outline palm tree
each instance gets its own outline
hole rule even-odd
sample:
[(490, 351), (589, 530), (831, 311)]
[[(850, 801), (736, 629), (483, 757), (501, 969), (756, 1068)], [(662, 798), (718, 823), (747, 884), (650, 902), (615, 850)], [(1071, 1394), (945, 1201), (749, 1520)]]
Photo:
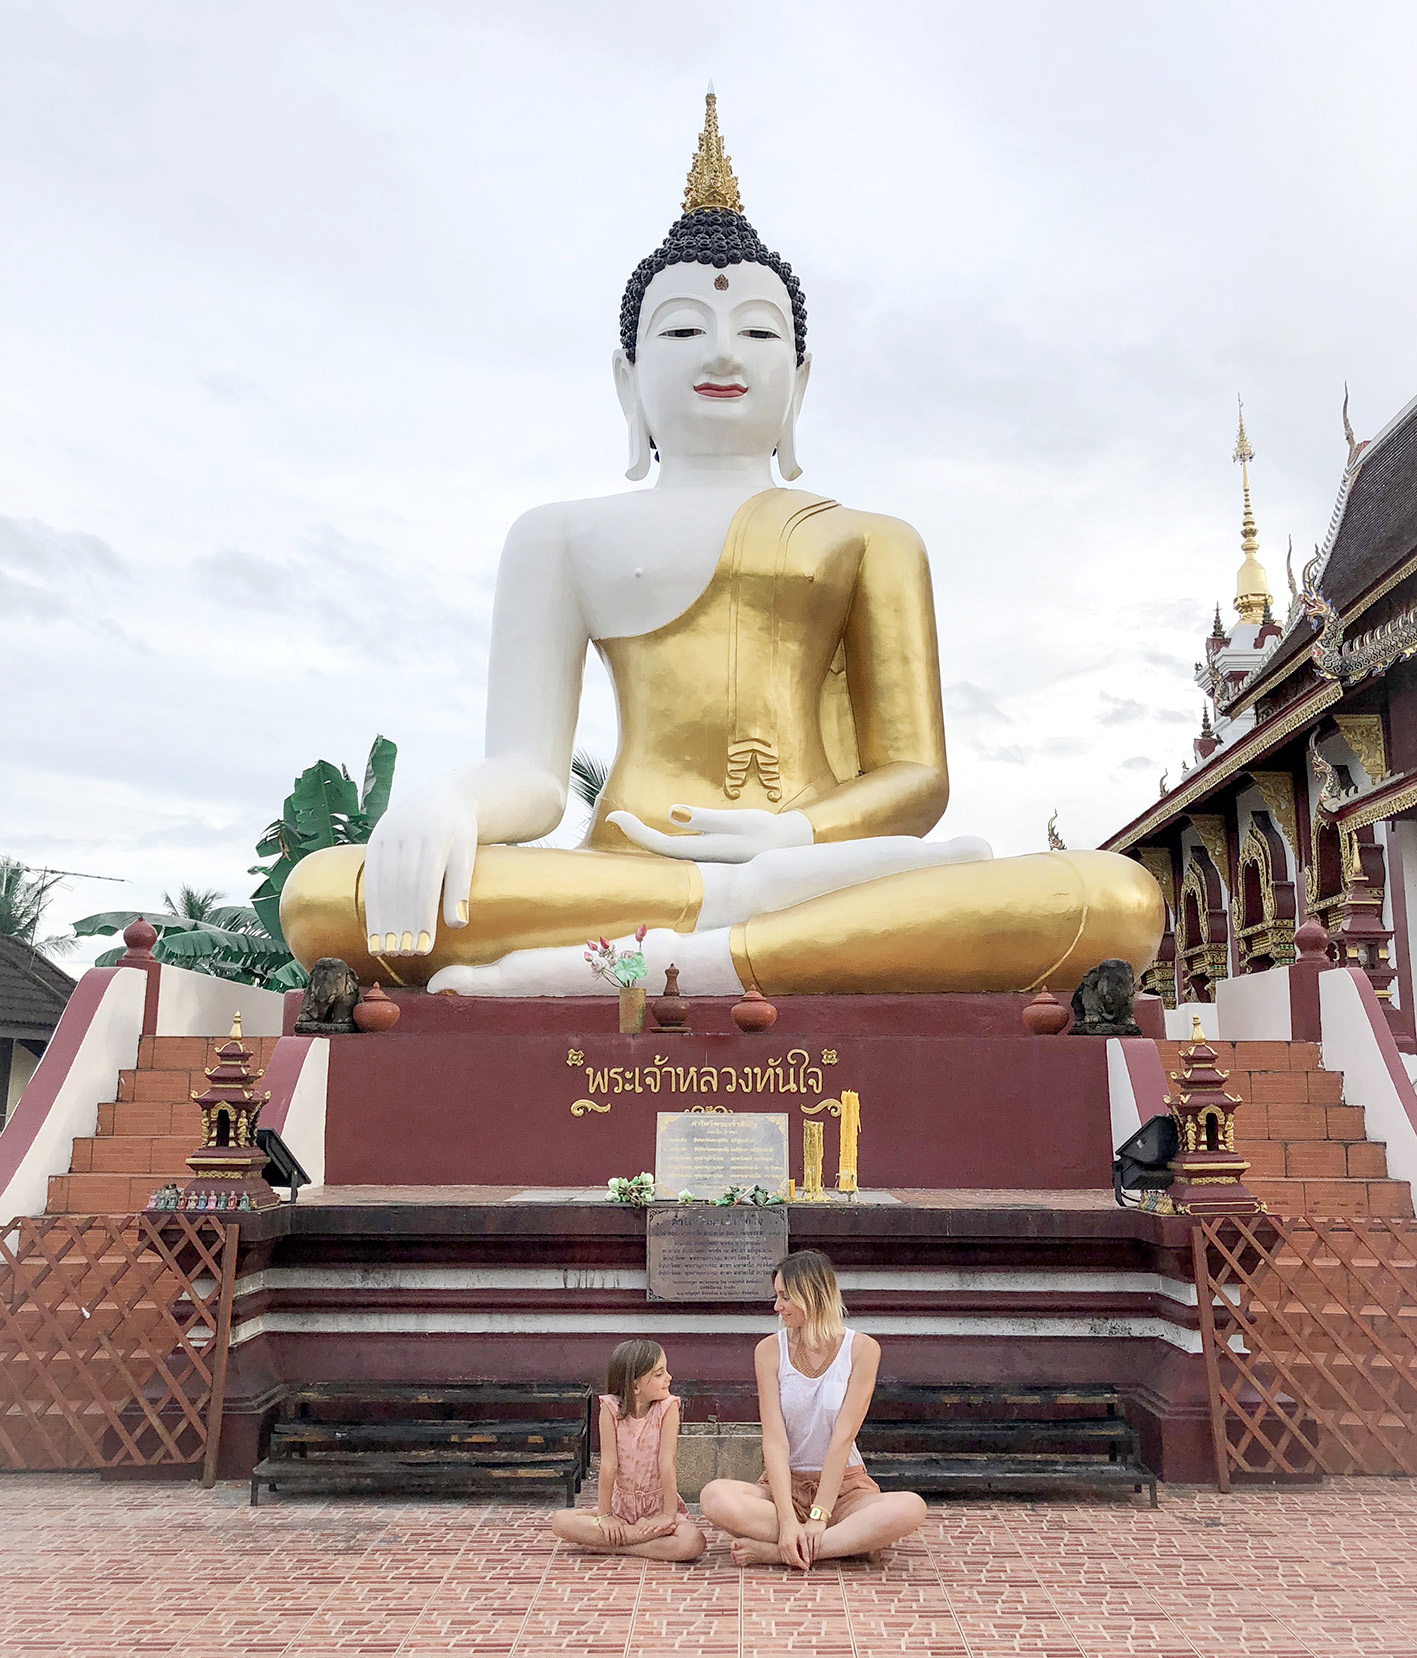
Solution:
[(578, 749), (574, 752), (571, 763), (571, 784), (575, 793), (588, 808), (593, 812), (608, 779), (610, 768), (607, 763), (586, 751)]
[(162, 903), (170, 914), (195, 921), (211, 921), (217, 907), (225, 903), (225, 895), (214, 889), (196, 889), (184, 883), (179, 886), (176, 900), (166, 890), (162, 895)]
[(18, 859), (0, 855), (0, 935), (13, 937), (46, 954), (64, 954), (74, 949), (77, 941), (72, 935), (63, 934), (42, 938), (37, 936), (46, 909), (61, 878), (57, 872), (33, 869)]
[(162, 902), (167, 913), (176, 919), (209, 924), (231, 932), (252, 934), (262, 930), (255, 912), (247, 907), (227, 905), (225, 894), (213, 889), (196, 889), (184, 883), (180, 886), (175, 900), (166, 890), (162, 895)]

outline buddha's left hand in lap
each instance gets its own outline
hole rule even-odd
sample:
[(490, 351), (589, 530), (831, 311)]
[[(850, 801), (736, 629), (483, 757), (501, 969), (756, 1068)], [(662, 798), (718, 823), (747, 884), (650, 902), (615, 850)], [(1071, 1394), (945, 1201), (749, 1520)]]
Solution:
[(777, 813), (752, 808), (708, 809), (676, 804), (670, 808), (670, 821), (684, 826), (685, 834), (671, 835), (652, 829), (634, 814), (623, 810), (609, 813), (606, 820), (617, 825), (631, 841), (647, 851), (697, 863), (745, 863), (767, 851), (813, 845), (813, 829), (804, 813), (793, 811)]

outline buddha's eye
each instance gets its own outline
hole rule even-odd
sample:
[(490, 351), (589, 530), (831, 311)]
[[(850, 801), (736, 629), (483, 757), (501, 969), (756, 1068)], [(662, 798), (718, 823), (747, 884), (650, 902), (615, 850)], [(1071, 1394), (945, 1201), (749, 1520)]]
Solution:
[(745, 337), (760, 340), (777, 339), (781, 337), (776, 330), (768, 328), (748, 328), (741, 331)]
[(661, 331), (660, 337), (683, 339), (699, 336), (706, 332), (702, 328), (690, 326), (673, 328)]

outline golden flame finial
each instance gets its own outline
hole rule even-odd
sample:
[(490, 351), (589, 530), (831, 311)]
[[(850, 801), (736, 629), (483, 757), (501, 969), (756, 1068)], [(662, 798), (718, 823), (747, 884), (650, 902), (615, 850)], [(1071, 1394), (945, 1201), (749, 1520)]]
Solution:
[(1266, 604), (1271, 601), (1266, 575), (1257, 558), (1258, 547), (1257, 530), (1252, 509), (1248, 479), (1248, 463), (1256, 457), (1244, 427), (1242, 402), (1237, 396), (1238, 414), (1238, 431), (1233, 460), (1241, 464), (1243, 505), (1241, 546), (1242, 563), (1237, 576), (1235, 608), (1242, 622), (1258, 624), (1263, 621)]
[(736, 178), (732, 170), (730, 157), (725, 154), (717, 123), (716, 96), (710, 81), (706, 97), (705, 119), (697, 150), (688, 174), (682, 212), (689, 213), (703, 209), (718, 208), (741, 214), (743, 210)]

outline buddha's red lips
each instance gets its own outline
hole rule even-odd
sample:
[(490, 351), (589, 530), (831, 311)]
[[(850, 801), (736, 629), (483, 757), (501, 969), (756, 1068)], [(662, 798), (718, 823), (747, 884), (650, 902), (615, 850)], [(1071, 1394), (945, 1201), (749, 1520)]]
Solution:
[(701, 396), (724, 399), (740, 397), (746, 394), (748, 388), (740, 384), (720, 384), (705, 382), (694, 386), (695, 392)]

